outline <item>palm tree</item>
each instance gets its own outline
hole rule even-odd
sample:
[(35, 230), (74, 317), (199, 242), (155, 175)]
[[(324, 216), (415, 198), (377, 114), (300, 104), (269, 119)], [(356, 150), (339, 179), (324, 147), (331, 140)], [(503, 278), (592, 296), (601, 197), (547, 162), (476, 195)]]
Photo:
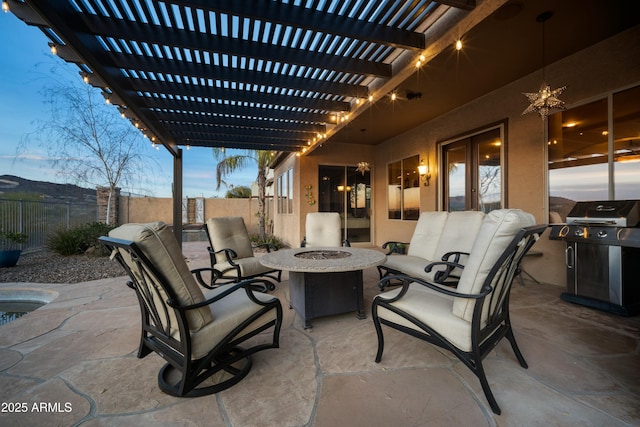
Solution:
[(259, 150), (247, 150), (235, 155), (227, 156), (224, 148), (219, 148), (213, 147), (213, 152), (214, 156), (218, 162), (216, 169), (216, 190), (220, 189), (221, 184), (226, 184), (224, 178), (229, 175), (238, 170), (247, 167), (252, 162), (256, 162), (258, 169), (257, 181), (258, 187), (258, 207), (259, 229), (260, 240), (263, 240), (266, 235), (266, 188), (268, 167), (273, 155), (273, 151)]

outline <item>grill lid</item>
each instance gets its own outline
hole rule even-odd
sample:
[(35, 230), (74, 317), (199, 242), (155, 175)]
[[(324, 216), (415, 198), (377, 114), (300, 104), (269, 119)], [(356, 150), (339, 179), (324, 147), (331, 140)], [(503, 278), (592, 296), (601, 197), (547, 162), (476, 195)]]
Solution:
[(616, 200), (614, 201), (601, 201), (577, 202), (567, 217), (567, 224), (572, 225), (595, 225), (625, 227), (636, 227), (640, 222), (640, 200)]

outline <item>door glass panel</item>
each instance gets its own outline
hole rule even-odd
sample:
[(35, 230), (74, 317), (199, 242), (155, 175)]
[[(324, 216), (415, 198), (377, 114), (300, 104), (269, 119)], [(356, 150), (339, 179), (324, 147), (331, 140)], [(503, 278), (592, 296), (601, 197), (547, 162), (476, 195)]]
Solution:
[(479, 210), (485, 212), (502, 208), (504, 203), (503, 180), (504, 175), (502, 158), (503, 146), (503, 127), (499, 126), (468, 136), (447, 143), (442, 146), (443, 160), (443, 171), (446, 171), (444, 182), (444, 205), (448, 211)]
[(640, 199), (640, 153), (640, 86), (633, 88), (613, 95), (614, 139), (614, 171), (615, 199)]
[(476, 142), (478, 162), (478, 181), (476, 186), (478, 193), (478, 204), (477, 209), (486, 213), (501, 207), (502, 193), (501, 184), (502, 180), (501, 165), (501, 146), (500, 129), (496, 129), (471, 138), (475, 144)]
[(445, 153), (446, 170), (447, 170), (446, 189), (447, 211), (460, 211), (466, 209), (466, 164), (467, 160), (466, 149), (466, 145), (456, 147), (448, 148)]
[(319, 170), (318, 212), (339, 212), (342, 222), (342, 236), (346, 236), (350, 242), (371, 242), (371, 199), (370, 172), (361, 173), (356, 171), (356, 167), (344, 166), (328, 166), (320, 165)]
[(354, 169), (356, 168), (346, 167), (348, 188), (349, 189), (346, 219), (347, 239), (351, 242), (369, 242), (371, 239), (371, 199), (370, 172), (366, 171), (364, 174)]

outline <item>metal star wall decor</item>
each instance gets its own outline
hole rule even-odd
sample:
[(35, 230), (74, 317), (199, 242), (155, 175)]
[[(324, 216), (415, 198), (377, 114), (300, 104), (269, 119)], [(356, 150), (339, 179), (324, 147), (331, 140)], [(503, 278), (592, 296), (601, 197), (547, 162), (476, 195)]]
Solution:
[(530, 104), (523, 112), (522, 114), (526, 114), (532, 112), (538, 112), (543, 120), (548, 116), (550, 110), (555, 109), (564, 110), (565, 108), (564, 102), (557, 97), (566, 89), (566, 85), (552, 90), (548, 84), (543, 83), (538, 92), (530, 93), (523, 93), (529, 100)]

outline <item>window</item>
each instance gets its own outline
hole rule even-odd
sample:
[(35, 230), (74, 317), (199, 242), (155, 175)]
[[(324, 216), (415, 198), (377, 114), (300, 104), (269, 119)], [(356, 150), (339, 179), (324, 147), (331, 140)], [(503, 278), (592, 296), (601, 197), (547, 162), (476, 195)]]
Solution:
[(502, 163), (505, 137), (503, 124), (446, 142), (441, 144), (442, 161), (441, 170), (447, 172), (443, 174), (443, 206), (447, 211), (478, 210), (486, 213), (495, 209), (499, 209), (504, 205), (503, 186), (504, 167)]
[(549, 116), (548, 127), (548, 161), (549, 207), (551, 222), (564, 222), (567, 215), (577, 201), (597, 200), (632, 199), (640, 199), (640, 106), (640, 85), (627, 90), (615, 93), (601, 99), (564, 111)]
[(388, 164), (388, 219), (418, 220), (420, 211), (420, 177), (418, 172), (419, 156), (418, 155)]
[(279, 176), (277, 182), (277, 198), (278, 196), (277, 210), (278, 214), (289, 214), (293, 213), (293, 172), (292, 168), (289, 168), (286, 173)]

